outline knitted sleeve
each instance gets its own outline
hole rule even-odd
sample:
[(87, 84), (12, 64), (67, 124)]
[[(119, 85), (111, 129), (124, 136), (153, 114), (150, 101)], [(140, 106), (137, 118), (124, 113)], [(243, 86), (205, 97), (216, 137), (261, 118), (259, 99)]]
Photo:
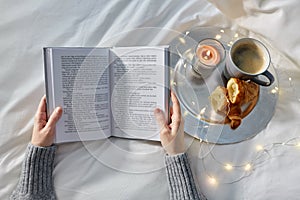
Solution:
[(203, 194), (199, 194), (197, 190), (196, 184), (195, 184), (192, 173), (189, 163), (188, 158), (186, 153), (182, 153), (184, 154), (180, 154), (172, 156), (166, 155), (165, 159), (167, 175), (169, 187), (170, 199), (173, 200), (205, 200), (206, 198)]
[(25, 158), (23, 162), (21, 174), (18, 184), (16, 188), (13, 192), (10, 198), (12, 200), (52, 200), (56, 199), (53, 187), (53, 180), (52, 175), (54, 159), (56, 148), (55, 146), (47, 147), (36, 147), (29, 143), (26, 153)]

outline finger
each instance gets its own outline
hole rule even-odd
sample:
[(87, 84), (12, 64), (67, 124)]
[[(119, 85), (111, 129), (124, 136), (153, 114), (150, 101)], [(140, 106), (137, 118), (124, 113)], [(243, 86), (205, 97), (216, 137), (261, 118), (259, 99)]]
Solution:
[(41, 99), (36, 112), (35, 115), (35, 127), (39, 129), (39, 130), (43, 128), (44, 127), (46, 123), (45, 123), (47, 119), (46, 112), (46, 98), (44, 95)]
[(49, 119), (46, 125), (46, 128), (50, 128), (50, 129), (54, 128), (57, 122), (60, 118), (62, 114), (62, 109), (61, 107), (57, 107), (53, 112), (49, 118)]
[(40, 101), (37, 111), (37, 113), (46, 112), (46, 96), (44, 95)]
[(176, 96), (172, 91), (171, 94), (171, 98), (173, 106), (172, 120), (173, 119), (179, 120), (181, 119), (181, 115), (180, 104)]
[(172, 91), (171, 93), (171, 98), (173, 106), (173, 112), (171, 116), (172, 124), (171, 122), (172, 130), (172, 134), (177, 134), (177, 130), (178, 131), (181, 124), (181, 119), (182, 121), (181, 114), (180, 104), (176, 96)]
[(167, 128), (168, 126), (167, 121), (165, 117), (164, 112), (158, 108), (157, 107), (154, 111), (154, 114), (157, 122), (161, 128)]

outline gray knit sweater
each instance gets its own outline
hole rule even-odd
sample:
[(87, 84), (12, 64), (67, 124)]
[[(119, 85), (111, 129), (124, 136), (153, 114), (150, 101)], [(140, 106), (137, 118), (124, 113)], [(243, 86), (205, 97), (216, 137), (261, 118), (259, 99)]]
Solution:
[[(9, 199), (16, 200), (52, 200), (56, 199), (53, 184), (52, 171), (53, 173), (53, 166), (56, 148), (55, 146), (47, 147), (37, 147), (29, 144), (27, 148), (25, 159), (22, 166), (22, 170), (19, 182), (16, 188)], [(173, 156), (166, 156), (165, 159), (169, 187), (170, 199), (173, 200), (190, 200), (207, 199), (202, 194), (198, 194), (197, 189), (192, 174), (186, 153)]]

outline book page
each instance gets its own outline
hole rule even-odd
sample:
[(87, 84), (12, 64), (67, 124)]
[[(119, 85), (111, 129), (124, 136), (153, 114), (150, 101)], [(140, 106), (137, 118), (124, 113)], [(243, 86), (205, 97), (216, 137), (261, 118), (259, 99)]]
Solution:
[(52, 107), (61, 106), (63, 107), (63, 114), (56, 127), (56, 142), (76, 141), (91, 140), (105, 138), (110, 136), (110, 105), (109, 88), (108, 49), (100, 48), (52, 48), (52, 58), (53, 64), (52, 75), (53, 99)]
[(153, 112), (156, 107), (163, 109), (161, 110), (166, 110), (168, 98), (167, 92), (169, 87), (168, 66), (165, 65), (168, 60), (165, 47), (116, 47), (111, 50), (112, 68), (113, 74), (112, 95), (111, 99), (112, 104), (113, 130), (112, 135), (121, 137), (145, 139), (150, 140), (159, 140), (159, 130)]

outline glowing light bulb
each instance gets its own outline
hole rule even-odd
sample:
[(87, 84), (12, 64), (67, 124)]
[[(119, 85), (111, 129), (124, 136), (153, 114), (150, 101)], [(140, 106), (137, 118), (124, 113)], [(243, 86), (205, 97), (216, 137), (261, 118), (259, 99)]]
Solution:
[(230, 164), (226, 164), (224, 167), (226, 170), (231, 171), (233, 168), (234, 167)]
[(276, 89), (272, 89), (271, 92), (272, 94), (276, 94), (277, 92), (277, 90)]
[(223, 37), (219, 34), (217, 34), (215, 38), (218, 40), (222, 38)]
[(244, 170), (246, 171), (250, 171), (252, 167), (251, 164), (250, 165), (249, 163), (245, 165)]
[(186, 44), (186, 40), (184, 38), (180, 37), (179, 40), (182, 44)]
[(184, 117), (188, 115), (188, 111), (184, 111), (183, 115)]
[(264, 149), (262, 145), (257, 145), (256, 148), (257, 151), (261, 151), (264, 150)]
[(204, 115), (206, 111), (206, 108), (205, 107), (200, 110), (200, 115)]
[(232, 46), (233, 42), (234, 41), (229, 41), (231, 42), (227, 43), (227, 46), (230, 46), (228, 47)]
[(217, 185), (217, 181), (216, 178), (212, 177), (210, 177), (209, 176), (208, 181), (211, 185)]

